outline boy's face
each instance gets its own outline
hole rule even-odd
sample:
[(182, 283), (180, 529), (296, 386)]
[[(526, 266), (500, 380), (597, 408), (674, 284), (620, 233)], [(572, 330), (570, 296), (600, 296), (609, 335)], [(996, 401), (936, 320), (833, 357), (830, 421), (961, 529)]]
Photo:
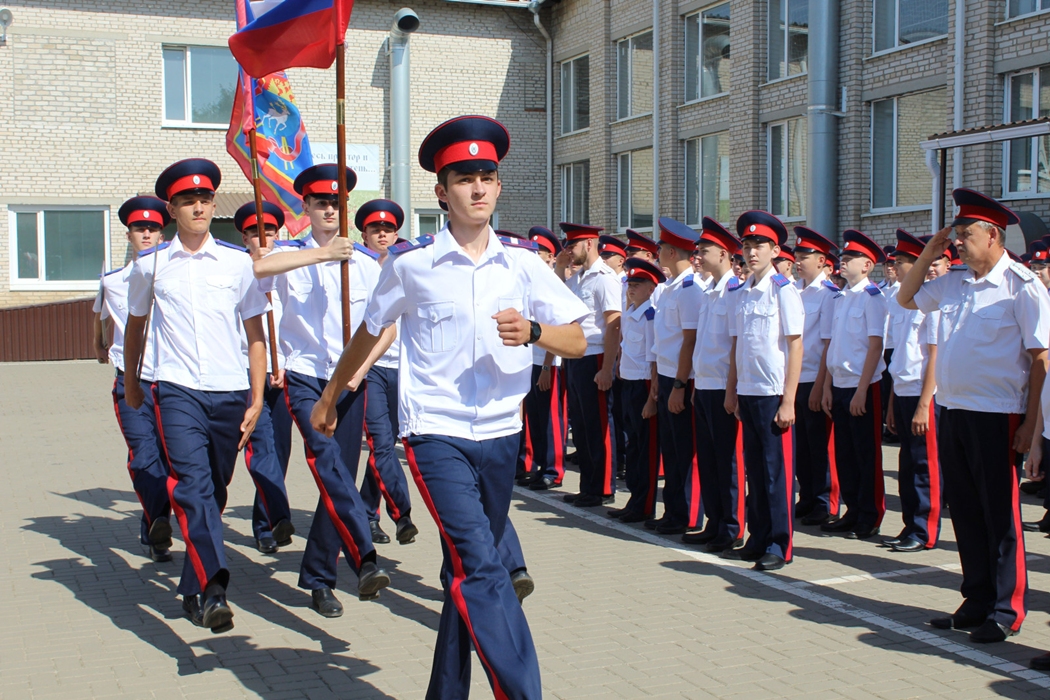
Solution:
[(750, 237), (743, 240), (743, 255), (747, 269), (752, 273), (766, 270), (773, 262), (780, 249), (769, 240), (761, 237)]
[(258, 241), (258, 230), (256, 226), (246, 227), (242, 233), (242, 241), (245, 248), (251, 249), (251, 239), (255, 239), (260, 247), (268, 247), (277, 234), (277, 230), (275, 226), (271, 224), (264, 225), (265, 235), (265, 241)]
[(393, 244), (397, 237), (397, 230), (394, 224), (380, 221), (371, 223), (366, 226), (363, 235), (363, 239), (367, 247), (376, 252), (381, 254), (385, 252), (389, 246)]
[(637, 258), (651, 262), (655, 262), (655, 258), (651, 252), (644, 249), (632, 248), (627, 251), (629, 258)]
[(324, 233), (333, 233), (338, 231), (339, 227), (338, 198), (334, 195), (307, 195), (304, 201), (307, 213), (311, 223), (311, 232)]
[(553, 268), (554, 266), (555, 257), (550, 251), (541, 248), (537, 251), (540, 258), (542, 260), (549, 266)]
[(698, 248), (695, 258), (701, 270), (708, 273), (717, 274), (720, 270), (725, 260), (730, 255), (727, 251), (718, 245), (701, 242)]
[(639, 306), (649, 299), (655, 289), (655, 284), (648, 280), (640, 279), (630, 279), (627, 285), (627, 298), (629, 303), (635, 306)]
[(184, 193), (175, 195), (168, 204), (168, 212), (177, 223), (178, 231), (184, 233), (202, 235), (209, 231), (211, 221), (215, 211), (214, 195), (209, 192), (198, 192), (194, 193)]
[(451, 169), (447, 178), (447, 187), (440, 184), (435, 185), (435, 193), (438, 199), (447, 203), (451, 212), (476, 224), (483, 225), (490, 220), (501, 192), (502, 184), (496, 171), (481, 171), (470, 173), (462, 173)]
[[(895, 277), (890, 281), (905, 278), (916, 262), (916, 258), (906, 254), (898, 253), (895, 257), (895, 261), (892, 267), (895, 272)], [(891, 278), (887, 277), (888, 281)]]
[(784, 259), (779, 259), (775, 261), (775, 267), (779, 273), (787, 277), (791, 277), (793, 272), (794, 264), (790, 260)]
[(139, 253), (156, 245), (161, 241), (161, 228), (157, 225), (152, 225), (135, 224), (128, 228), (127, 239), (136, 253)]
[(841, 259), (840, 268), (841, 275), (852, 285), (856, 284), (862, 279), (867, 277), (874, 265), (870, 259), (862, 255), (852, 255), (844, 254)]
[(926, 279), (931, 280), (946, 274), (950, 267), (950, 263), (947, 258), (942, 256), (932, 263), (927, 273)]
[(826, 269), (826, 259), (824, 255), (816, 252), (810, 253), (796, 253), (796, 266), (800, 275), (805, 278), (810, 280), (815, 279), (818, 274)]

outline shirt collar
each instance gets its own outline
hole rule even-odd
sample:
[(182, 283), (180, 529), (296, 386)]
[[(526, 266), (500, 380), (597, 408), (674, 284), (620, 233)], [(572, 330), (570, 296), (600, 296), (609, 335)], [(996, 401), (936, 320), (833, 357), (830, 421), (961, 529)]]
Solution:
[(209, 233), (202, 247), (195, 253), (190, 253), (184, 246), (178, 233), (170, 242), (169, 257), (185, 256), (186, 257), (197, 257), (203, 255), (207, 255), (214, 259), (218, 258), (217, 253), (218, 245), (215, 241), (214, 237)]
[(721, 278), (708, 288), (720, 292), (723, 290), (730, 280), (734, 278), (732, 268), (729, 268)]
[(632, 320), (636, 321), (640, 320), (648, 309), (652, 306), (651, 299), (647, 299), (642, 305), (629, 310), (627, 314)]
[(681, 286), (682, 282), (687, 278), (691, 276), (695, 276), (695, 272), (691, 266), (685, 270), (681, 273), (675, 277), (671, 284), (675, 286)]
[(459, 244), (451, 233), (447, 223), (434, 237), (434, 257), (435, 263), (449, 255), (456, 254), (470, 261), (472, 265), (479, 267), (490, 260), (499, 257), (505, 264), (506, 258), (506, 249), (496, 235), (490, 225), (487, 228), (488, 244), (476, 264)]
[(847, 291), (851, 293), (859, 293), (863, 291), (868, 286), (869, 282), (868, 278), (864, 278), (863, 280), (855, 285), (848, 287)]
[(972, 270), (968, 270), (969, 276), (964, 280), (968, 283), (975, 284), (986, 282), (997, 287), (1002, 283), (1006, 269), (1013, 263), (1008, 254), (1004, 251), (1000, 259), (986, 275), (980, 279), (974, 278)]
[(581, 269), (579, 273), (581, 281), (585, 277), (591, 274), (598, 274), (605, 272), (616, 275), (615, 273), (599, 256), (591, 266)]
[(803, 288), (808, 288), (817, 287), (823, 284), (823, 283), (827, 278), (824, 272), (822, 270), (816, 277), (813, 282)]
[(777, 272), (774, 266), (771, 265), (765, 276), (759, 279), (754, 274), (748, 281), (752, 283), (748, 287), (748, 289), (754, 289), (758, 291), (764, 291), (771, 285), (771, 279)]

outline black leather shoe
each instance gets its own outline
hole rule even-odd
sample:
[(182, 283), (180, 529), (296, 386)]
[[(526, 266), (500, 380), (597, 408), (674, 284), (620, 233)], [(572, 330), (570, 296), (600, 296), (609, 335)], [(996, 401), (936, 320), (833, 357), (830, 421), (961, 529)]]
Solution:
[(261, 553), (268, 554), (275, 554), (278, 550), (278, 546), (275, 538), (271, 535), (265, 535), (256, 539), (256, 547)]
[(898, 544), (891, 545), (891, 550), (898, 552), (913, 552), (924, 551), (926, 548), (926, 544), (914, 536), (909, 536), (896, 543)]
[(390, 538), (380, 527), (378, 521), (373, 521), (369, 520), (369, 526), (371, 535), (371, 539), (374, 544), (386, 544), (390, 542)]
[(343, 607), (331, 588), (326, 587), (311, 591), (311, 603), (310, 607), (324, 617), (329, 618), (336, 618), (342, 616), (343, 612)]
[(1045, 671), (1050, 670), (1050, 653), (1046, 653), (1031, 659), (1029, 664), (1031, 669)]
[(988, 618), (985, 622), (975, 629), (970, 634), (970, 641), (977, 643), (992, 643), (1005, 641), (1005, 639), (1011, 636), (1015, 636), (1018, 632), (1004, 625), (998, 623)]
[(201, 602), (201, 594), (183, 596), (182, 606), (183, 610), (190, 621), (195, 625), (201, 627), (203, 626), (203, 622)]
[(570, 463), (579, 465), (578, 451), (574, 451), (571, 453), (566, 453), (564, 456), (564, 461)]
[(662, 516), (661, 518), (651, 518), (644, 521), (644, 527), (650, 530), (654, 530), (666, 521)]
[(854, 529), (856, 525), (856, 520), (847, 517), (822, 524), (820, 528), (822, 532), (841, 533), (848, 532)]
[(359, 599), (364, 601), (378, 599), (379, 592), (390, 584), (390, 576), (386, 571), (380, 568), (374, 562), (367, 562), (362, 565), (359, 574)]
[(561, 484), (556, 482), (552, 477), (544, 476), (529, 483), (528, 488), (531, 490), (537, 491), (546, 490), (559, 487)]
[(832, 521), (832, 516), (825, 511), (811, 512), (800, 518), (800, 524), (808, 526), (823, 525)]
[(633, 512), (627, 511), (618, 518), (620, 522), (629, 524), (632, 523), (645, 522), (650, 519), (648, 516), (642, 513)]
[(520, 605), (524, 599), (534, 592), (535, 588), (535, 584), (533, 579), (526, 570), (522, 569), (511, 575), (511, 581)]
[(816, 504), (799, 501), (795, 506), (794, 511), (794, 516), (800, 519), (807, 516), (812, 512)]
[(986, 615), (977, 616), (957, 611), (950, 616), (930, 619), (929, 624), (934, 628), (947, 630), (950, 629), (967, 629), (979, 627), (986, 621)]
[(1019, 490), (1026, 495), (1035, 495), (1044, 485), (1043, 481), (1033, 481), (1030, 480), (1022, 482), (1019, 486)]
[(585, 508), (593, 507), (602, 505), (612, 503), (614, 499), (612, 496), (601, 496), (590, 494), (581, 494), (572, 502), (574, 506)]
[(886, 547), (891, 548), (895, 545), (899, 544), (909, 536), (906, 532), (902, 532), (902, 533), (894, 537), (890, 538), (882, 538), (881, 544)]
[(295, 529), (289, 519), (284, 519), (277, 522), (273, 529), (272, 534), (275, 541), (278, 547), (283, 547), (291, 545), (292, 541), (292, 537), (295, 533)]
[(617, 519), (626, 512), (626, 508), (612, 508), (606, 510), (605, 514), (611, 518)]
[(729, 549), (725, 550), (720, 554), (720, 558), (730, 560), (737, 560), (741, 561), (758, 562), (766, 552), (759, 552), (748, 550), (745, 546), (738, 549)]
[(870, 528), (859, 526), (846, 533), (846, 539), (856, 539), (865, 540), (878, 535), (880, 530), (879, 526), (875, 526)]
[(563, 501), (570, 504), (575, 502), (578, 498), (585, 494), (579, 493), (570, 493), (563, 495)]
[(217, 594), (209, 597), (203, 601), (201, 624), (204, 628), (209, 628), (214, 633), (219, 633), (227, 631), (233, 628), (232, 618), (233, 613), (227, 602), (225, 594)]
[(726, 539), (717, 539), (707, 544), (705, 548), (707, 552), (716, 553), (720, 553), (729, 550), (736, 550), (742, 548), (744, 543), (742, 538), (739, 538), (731, 541)]
[(657, 526), (655, 530), (658, 534), (671, 535), (684, 534), (687, 529), (685, 525), (677, 525), (673, 523), (665, 521), (665, 522)]
[(681, 542), (688, 544), (704, 545), (714, 541), (717, 537), (717, 532), (712, 528), (694, 532), (687, 532), (682, 535)]
[(157, 517), (151, 524), (148, 533), (148, 538), (152, 545), (160, 549), (169, 550), (173, 545), (171, 537), (172, 533), (172, 529), (168, 518), (164, 517)]
[(516, 475), (515, 481), (516, 485), (521, 486), (527, 486), (533, 479), (532, 475), (528, 474)]
[(1029, 532), (1035, 532), (1050, 533), (1050, 521), (1045, 516), (1043, 519), (1033, 522), (1026, 522), (1022, 523), (1023, 530)]
[(172, 561), (172, 555), (169, 549), (162, 548), (156, 545), (151, 544), (149, 547), (149, 555), (152, 561), (155, 562), (160, 563)]
[(406, 515), (397, 521), (395, 537), (400, 545), (405, 545), (414, 542), (419, 531), (412, 521), (410, 517)]
[(785, 560), (777, 555), (770, 553), (766, 553), (756, 562), (753, 568), (754, 570), (763, 571), (769, 571), (778, 570), (784, 567), (786, 563)]

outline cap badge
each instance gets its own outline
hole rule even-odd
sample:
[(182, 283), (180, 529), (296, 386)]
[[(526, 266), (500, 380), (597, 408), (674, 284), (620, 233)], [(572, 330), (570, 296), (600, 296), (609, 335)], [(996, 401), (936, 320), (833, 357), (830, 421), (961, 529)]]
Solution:
[(195, 175), (193, 177), (193, 183), (198, 186), (201, 182), (201, 178), (199, 176)]
[(150, 212), (148, 211), (143, 211), (143, 218), (149, 219), (150, 217)]
[(386, 213), (385, 211), (381, 211), (380, 214), (380, 219), (385, 219), (386, 217)]
[(757, 226), (753, 224), (752, 224), (749, 229), (749, 232), (754, 232), (757, 230)]
[(334, 180), (331, 184), (331, 190), (334, 192), (338, 190), (338, 182)]
[(468, 151), (471, 156), (476, 156), (479, 152), (479, 147), (477, 143), (472, 143), (468, 146)]
[(796, 245), (802, 245), (803, 241), (803, 240), (800, 236), (799, 238), (798, 236)]

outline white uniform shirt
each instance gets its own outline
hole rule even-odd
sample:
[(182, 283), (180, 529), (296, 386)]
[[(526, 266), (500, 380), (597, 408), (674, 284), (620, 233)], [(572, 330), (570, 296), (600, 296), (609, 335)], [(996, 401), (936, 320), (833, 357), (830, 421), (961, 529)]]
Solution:
[(657, 361), (652, 347), (653, 346), (655, 309), (650, 300), (646, 300), (642, 305), (630, 308), (623, 313), (621, 325), (622, 332), (619, 377), (624, 380), (651, 380), (651, 363)]
[(735, 360), (737, 371), (737, 394), (745, 396), (783, 396), (788, 352), (787, 336), (803, 335), (805, 315), (799, 290), (772, 268), (760, 281), (753, 275), (740, 286), (730, 285), (729, 293), (736, 312), (734, 322), (730, 323), (730, 335), (737, 338)]
[(150, 309), (150, 288), (156, 264), (156, 277), (154, 285), (153, 334), (156, 341), (153, 347), (154, 380), (171, 382), (193, 390), (210, 391), (236, 391), (250, 388), (241, 353), (241, 325), (243, 320), (260, 316), (268, 310), (269, 304), (254, 277), (251, 258), (242, 249), (219, 242), (209, 235), (199, 251), (192, 254), (185, 250), (178, 235), (159, 252), (145, 255), (136, 260), (129, 281), (129, 314), (144, 317)]
[(1046, 349), (1050, 338), (1050, 297), (1033, 273), (1019, 263), (1012, 263), (1005, 251), (992, 270), (979, 281), (968, 268), (954, 268), (947, 274), (922, 284), (913, 301), (926, 314), (941, 309), (938, 335), (938, 358), (936, 364), (937, 402), (945, 408), (987, 412), (1022, 414), (1026, 412), (1028, 375), (1031, 364), (1029, 350)]
[[(834, 297), (830, 306), (833, 314), (827, 356), (827, 367), (834, 388), (856, 388), (859, 384), (871, 337), (876, 337), (885, 340), (888, 322), (888, 306), (886, 297), (879, 288), (865, 278), (862, 282), (844, 289)], [(886, 366), (881, 352), (871, 380), (872, 384), (879, 381)]]
[(896, 339), (891, 329), (900, 322), (900, 318), (906, 310), (896, 303), (896, 297), (900, 287), (899, 281), (892, 284), (885, 284), (878, 286), (886, 297), (889, 317), (888, 324), (888, 330), (884, 345), (884, 350), (893, 350), (897, 347), (896, 343)]
[[(683, 343), (683, 330), (697, 330), (698, 310), (703, 298), (703, 288), (697, 281), (691, 266), (667, 284), (660, 297), (654, 321), (654, 331), (653, 352), (656, 357), (658, 375), (675, 378), (678, 371), (679, 356)], [(690, 366), (690, 377), (694, 374)]]
[(893, 380), (893, 393), (900, 396), (916, 397), (921, 395), (923, 379), (929, 360), (929, 345), (937, 345), (937, 330), (940, 320), (940, 312), (936, 311), (926, 314), (918, 310), (903, 309), (894, 298), (889, 304), (891, 309), (895, 306), (904, 313), (890, 314), (891, 326), (888, 334), (894, 338), (895, 349), (888, 370)]
[(622, 300), (623, 290), (617, 273), (599, 258), (588, 268), (580, 268), (566, 283), (568, 287), (584, 304), (590, 313), (580, 322), (587, 342), (586, 356), (604, 353), (604, 335), (606, 323), (604, 314), (609, 311), (622, 311)]
[(400, 331), (400, 319), (395, 323), (397, 335), (389, 347), (374, 364), (379, 367), (390, 369), (398, 369), (399, 363), (401, 346)]
[(734, 314), (732, 303), (736, 298), (729, 295), (728, 283), (736, 279), (730, 270), (704, 292), (698, 310), (697, 338), (692, 359), (693, 365), (694, 385), (697, 390), (724, 390), (726, 387), (732, 347), (732, 339), (729, 326)]
[(809, 383), (816, 381), (823, 356), (824, 340), (830, 337), (833, 310), (830, 305), (831, 301), (839, 292), (839, 288), (829, 281), (822, 271), (811, 284), (805, 285), (804, 280), (798, 280), (795, 284), (800, 290), (806, 317), (803, 335), (803, 358), (799, 383)]
[[(113, 338), (108, 350), (109, 362), (118, 370), (125, 371), (124, 355), (125, 331), (128, 315), (128, 283), (133, 270), (134, 261), (122, 268), (105, 274), (100, 281), (100, 289), (93, 305), (93, 312), (100, 313), (101, 319), (109, 319), (113, 326)], [(144, 381), (153, 381), (152, 350), (143, 349), (142, 371), (140, 378)], [(146, 335), (147, 347), (152, 348), (153, 338), (152, 317), (149, 330)]]
[(437, 233), (432, 242), (396, 255), (384, 265), (375, 294), (368, 306), (366, 321), (369, 332), (375, 335), (401, 317), (402, 360), (399, 370), (399, 411), (401, 436), (431, 434), (480, 440), (514, 434), (521, 430), (520, 403), (531, 387), (532, 348), (503, 346), (492, 316), (502, 309), (516, 308), (528, 319), (549, 325), (562, 325), (589, 317), (587, 308), (534, 252), (502, 243), (489, 228), (487, 248), (476, 263), (462, 250), (446, 227)]

